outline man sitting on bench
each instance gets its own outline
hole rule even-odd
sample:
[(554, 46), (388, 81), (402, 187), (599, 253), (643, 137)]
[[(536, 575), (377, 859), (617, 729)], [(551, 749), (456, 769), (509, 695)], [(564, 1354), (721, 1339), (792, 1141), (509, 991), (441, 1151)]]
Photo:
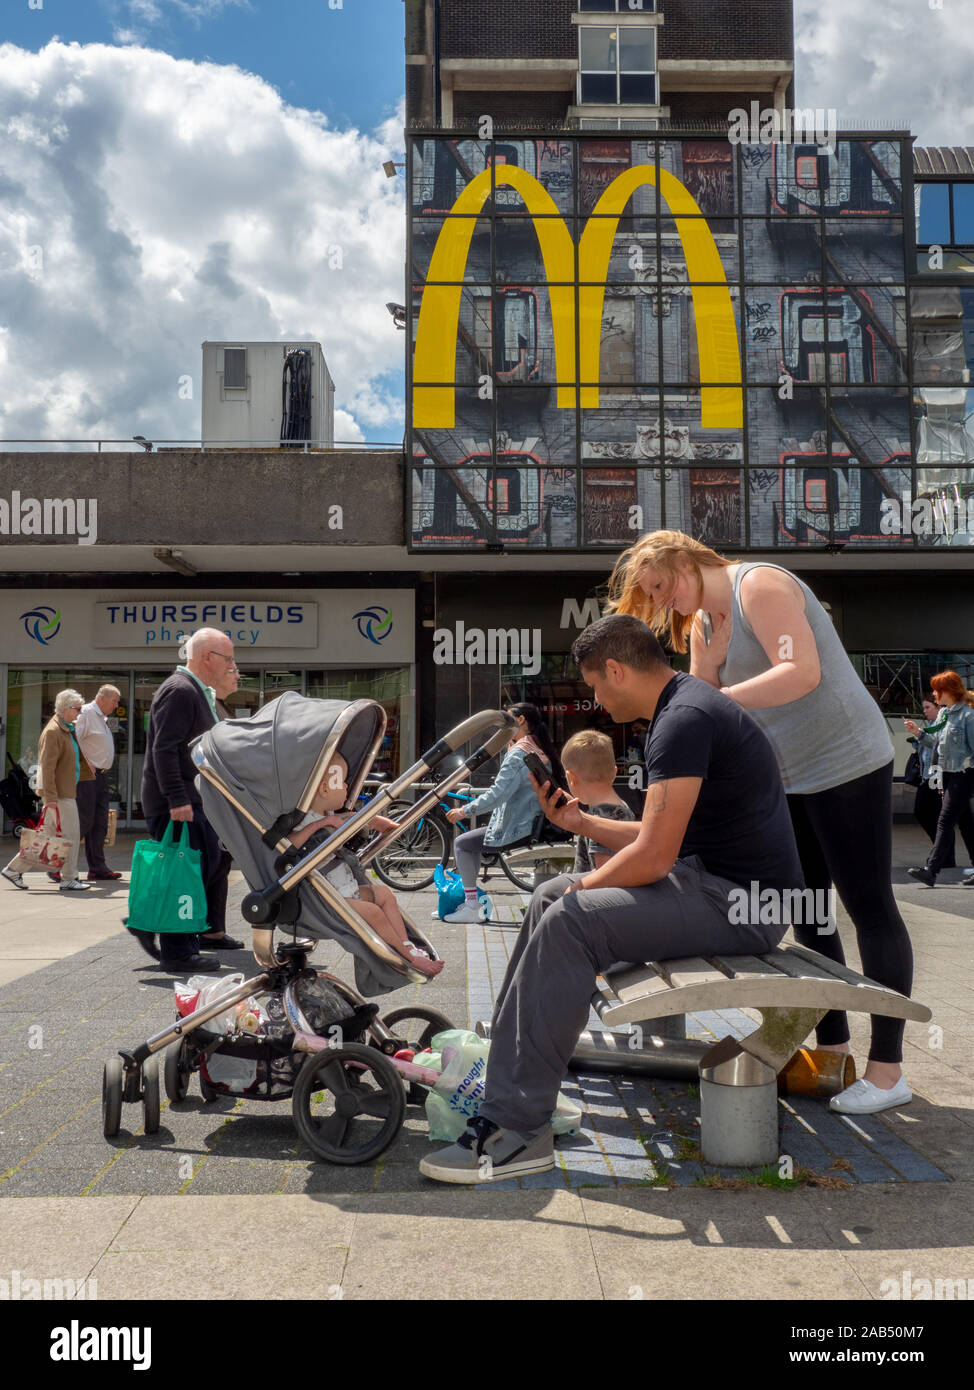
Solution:
[[(748, 714), (711, 685), (673, 669), (649, 627), (634, 617), (613, 614), (592, 624), (577, 639), (571, 652), (594, 696), (615, 721), (650, 720), (645, 747), (647, 797), (641, 822), (628, 823), (583, 814), (576, 798), (557, 804), (564, 794), (546, 782), (537, 796), (548, 817), (564, 829), (595, 839), (613, 851), (612, 858), (591, 872), (558, 876), (534, 892), (494, 1010), (484, 1104), (457, 1143), (420, 1161), (420, 1171), (430, 1178), (455, 1183), (500, 1180), (554, 1167), (551, 1115), (573, 1051), (587, 1019), (597, 974), (615, 963), (725, 954), (760, 954), (775, 948), (788, 928), (784, 906), (804, 883), (784, 792), (772, 744)], [(773, 922), (740, 922), (739, 890), (731, 913), (729, 895), (743, 886)], [(771, 888), (782, 910), (765, 912)]]

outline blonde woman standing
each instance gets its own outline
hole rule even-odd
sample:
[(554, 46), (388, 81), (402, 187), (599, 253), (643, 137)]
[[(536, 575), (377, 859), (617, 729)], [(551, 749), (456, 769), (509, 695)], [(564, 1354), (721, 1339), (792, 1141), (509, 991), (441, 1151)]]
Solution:
[[(75, 690), (67, 689), (58, 693), (55, 699), (55, 713), (42, 732), (38, 747), (38, 793), (44, 806), (56, 806), (60, 820), (62, 834), (70, 843), (70, 850), (61, 875), (48, 875), (60, 884), (60, 892), (88, 890), (89, 885), (78, 878), (77, 871), (80, 842), (80, 825), (76, 797), (77, 782), (91, 780), (94, 774), (79, 750), (75, 736), (74, 726), (84, 703), (83, 696)], [(22, 873), (13, 868), (17, 862), (16, 856), (3, 872), (3, 876), (20, 888), (25, 888)]]
[[(856, 674), (828, 615), (808, 586), (784, 569), (764, 562), (732, 562), (680, 531), (659, 531), (647, 534), (620, 556), (609, 582), (609, 610), (641, 618), (677, 652), (690, 651), (691, 674), (709, 683), (751, 714), (770, 739), (777, 756), (807, 887), (820, 899), (834, 886), (856, 929), (864, 974), (908, 996), (912, 985), (912, 949), (891, 888), (893, 747), (882, 713)], [(864, 1076), (829, 1104), (841, 1113), (871, 1113), (907, 1103), (913, 1097), (901, 1071), (903, 1022), (874, 1015), (870, 1050)], [(821, 922), (794, 926), (797, 941), (842, 964), (844, 958), (838, 931), (821, 931)], [(818, 1046), (844, 1052), (850, 1050), (846, 1015), (831, 1011), (817, 1027)]]

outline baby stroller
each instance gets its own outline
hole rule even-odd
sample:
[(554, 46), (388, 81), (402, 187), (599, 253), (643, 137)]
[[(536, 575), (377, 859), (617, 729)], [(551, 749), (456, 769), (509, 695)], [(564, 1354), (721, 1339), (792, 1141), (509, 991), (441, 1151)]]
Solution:
[(41, 813), (40, 799), (32, 791), (28, 775), (20, 765), (16, 763), (8, 751), (7, 760), (10, 766), (9, 775), (0, 780), (0, 806), (12, 824), (12, 829), (15, 836), (19, 836), (23, 828), (33, 828)]
[[(505, 712), (486, 711), (469, 718), (437, 742), (417, 762), (311, 849), (292, 847), (287, 837), (303, 818), (332, 759), (340, 752), (348, 766), (346, 810), (352, 810), (384, 736), (387, 715), (376, 701), (315, 700), (287, 691), (250, 719), (220, 722), (198, 739), (192, 751), (205, 815), (242, 871), (250, 890), (241, 907), (252, 928), (254, 953), (263, 973), (230, 988), (130, 1051), (122, 1051), (104, 1067), (102, 1097), (104, 1136), (118, 1134), (123, 1102), (142, 1102), (146, 1134), (158, 1131), (160, 1120), (159, 1052), (167, 1048), (162, 1079), (173, 1104), (185, 1099), (192, 1074), (199, 1072), (204, 1101), (224, 1092), (271, 1100), (291, 1098), (295, 1126), (316, 1157), (343, 1165), (371, 1161), (386, 1149), (401, 1129), (407, 1101), (425, 1097), (417, 1082), (431, 1084), (437, 1077), (412, 1063), (411, 1055), (452, 1022), (436, 1010), (409, 1005), (379, 1018), (379, 1006), (366, 1000), (428, 979), (384, 942), (325, 877), (339, 849), (350, 849), (363, 866), (509, 742), (515, 722)], [(449, 755), (493, 730), (488, 740), (401, 816), (395, 828), (363, 839), (371, 821)], [(307, 963), (318, 939), (335, 939), (352, 955), (357, 989)], [(436, 960), (436, 951), (418, 927), (403, 913), (409, 938)], [(224, 1076), (238, 1064), (246, 1086), (215, 1082), (220, 1060)], [(275, 927), (284, 938), (274, 945)]]

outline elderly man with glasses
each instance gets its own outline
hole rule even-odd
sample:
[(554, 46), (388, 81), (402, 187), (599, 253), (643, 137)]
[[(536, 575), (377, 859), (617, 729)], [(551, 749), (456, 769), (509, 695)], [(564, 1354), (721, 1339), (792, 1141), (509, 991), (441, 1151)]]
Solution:
[(193, 634), (186, 643), (186, 661), (156, 690), (150, 709), (141, 787), (142, 805), (150, 835), (160, 841), (173, 823), (189, 822), (189, 844), (202, 852), (202, 867), (207, 903), (207, 932), (201, 936), (180, 932), (162, 933), (158, 950), (149, 934), (134, 932), (145, 950), (173, 973), (219, 970), (220, 957), (199, 954), (200, 942), (218, 951), (242, 949), (243, 943), (226, 935), (225, 922), (230, 856), (222, 849), (213, 828), (207, 823), (195, 785), (190, 743), (218, 721), (215, 689), (226, 688), (229, 673), (237, 671), (232, 642), (224, 632), (206, 627)]
[(120, 691), (114, 685), (106, 684), (101, 686), (93, 700), (84, 705), (74, 726), (79, 749), (94, 773), (93, 780), (78, 781), (77, 802), (81, 834), (84, 839), (89, 882), (120, 880), (121, 874), (110, 869), (105, 858), (104, 844), (108, 828), (110, 795), (109, 775), (115, 759), (114, 739), (109, 722), (120, 702)]

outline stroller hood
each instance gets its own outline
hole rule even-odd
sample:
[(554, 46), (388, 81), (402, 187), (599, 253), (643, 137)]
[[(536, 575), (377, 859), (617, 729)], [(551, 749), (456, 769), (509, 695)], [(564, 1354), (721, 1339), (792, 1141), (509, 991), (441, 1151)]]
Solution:
[[(312, 699), (287, 691), (248, 719), (220, 721), (198, 738), (193, 755), (199, 765), (201, 757), (220, 785), (201, 775), (196, 778), (205, 816), (234, 858), (252, 891), (262, 889), (278, 877), (275, 867), (280, 851), (266, 844), (262, 836), (286, 813), (309, 810), (316, 788), (336, 751), (349, 764), (347, 810), (352, 808), (372, 764), (385, 728), (386, 716), (382, 706), (372, 700), (345, 701)], [(381, 962), (315, 891), (309, 877), (297, 886), (300, 904), (299, 928), (303, 934), (336, 940), (355, 957), (356, 984), (364, 995), (381, 994), (402, 986), (403, 977)]]

